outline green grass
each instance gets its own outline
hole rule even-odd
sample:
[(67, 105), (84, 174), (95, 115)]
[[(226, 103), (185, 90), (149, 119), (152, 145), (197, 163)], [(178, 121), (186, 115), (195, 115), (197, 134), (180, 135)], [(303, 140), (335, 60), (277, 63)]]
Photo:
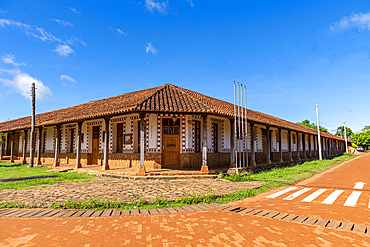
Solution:
[(273, 168), (273, 169), (256, 173), (229, 175), (231, 176), (224, 175), (223, 178), (233, 181), (249, 181), (268, 182), (272, 182), (290, 184), (295, 183), (300, 180), (311, 177), (316, 173), (320, 173), (332, 167), (334, 163), (338, 164), (356, 157), (356, 155), (352, 154), (343, 154), (343, 155), (329, 159), (308, 161), (298, 164), (294, 166), (279, 168)]
[[(220, 195), (215, 195), (212, 190), (200, 195), (195, 194), (183, 197), (177, 200), (171, 201), (164, 198), (156, 198), (152, 204), (142, 199), (137, 200), (133, 200), (129, 203), (111, 200), (104, 200), (97, 198), (90, 198), (87, 200), (77, 201), (69, 199), (61, 203), (52, 203), (50, 207), (57, 209), (61, 208), (68, 209), (92, 209), (96, 210), (111, 209), (115, 208), (120, 209), (131, 209), (138, 208), (145, 209), (184, 206), (202, 203), (225, 203), (239, 200), (258, 195), (269, 190), (294, 183), (302, 179), (310, 177), (315, 173), (319, 173), (332, 167), (335, 165), (351, 159), (357, 156), (352, 154), (345, 154), (331, 159), (325, 159), (321, 161), (317, 160), (306, 162), (289, 167), (271, 169), (271, 170), (248, 174), (241, 174), (229, 176), (224, 175), (223, 178), (234, 181), (256, 181), (266, 183), (258, 188), (240, 190), (230, 194)], [(54, 173), (60, 177), (52, 179), (40, 179), (18, 182), (9, 182), (12, 183), (29, 183), (38, 180), (43, 180), (42, 183), (36, 183), (37, 185), (42, 184), (47, 184), (44, 180), (53, 180), (49, 183), (67, 182), (70, 181), (87, 181), (86, 179), (93, 177), (94, 175), (71, 173)], [(27, 205), (23, 203), (12, 203), (4, 202), (0, 204), (0, 208), (31, 208), (36, 205)], [(19, 174), (30, 174), (28, 170), (23, 171), (23, 169), (30, 169), (25, 166), (13, 164), (13, 169), (19, 169)], [(35, 169), (33, 175), (45, 175), (46, 168), (30, 168)], [(8, 164), (0, 163), (0, 178), (2, 173), (2, 169), (6, 168)], [(19, 175), (12, 177), (20, 177)]]
[(84, 173), (70, 172), (65, 172), (53, 173), (45, 172), (51, 168), (41, 167), (36, 167), (30, 168), (26, 165), (20, 164), (8, 163), (0, 162), (0, 179), (17, 178), (23, 177), (42, 176), (47, 176), (54, 175), (58, 177), (52, 178), (48, 178), (36, 179), (21, 181), (8, 182), (0, 183), (0, 190), (9, 189), (20, 189), (29, 188), (34, 186), (52, 184), (66, 182), (85, 182), (92, 178), (97, 176)]

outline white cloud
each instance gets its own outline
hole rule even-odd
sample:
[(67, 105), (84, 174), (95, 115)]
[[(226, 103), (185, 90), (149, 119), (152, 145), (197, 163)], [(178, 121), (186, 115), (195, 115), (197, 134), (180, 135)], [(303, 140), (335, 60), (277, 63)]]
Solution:
[(54, 51), (58, 53), (59, 55), (63, 56), (67, 56), (72, 53), (74, 53), (74, 52), (70, 46), (66, 45), (62, 45), (58, 44), (56, 47), (56, 49)]
[(27, 64), (23, 63), (19, 63), (15, 62), (15, 58), (14, 55), (10, 55), (8, 54), (6, 55), (1, 57), (2, 62), (5, 64), (10, 64), (14, 66), (23, 66)]
[(194, 6), (193, 1), (191, 0), (187, 0), (187, 1), (193, 9)]
[(128, 32), (125, 32), (118, 28), (114, 29), (112, 28), (108, 28), (108, 29), (118, 33), (119, 36), (123, 35), (128, 36), (129, 35)]
[(119, 29), (116, 29), (116, 30), (119, 34), (120, 35), (126, 35), (128, 34)]
[(330, 30), (335, 31), (347, 31), (351, 30), (362, 31), (366, 29), (370, 30), (370, 13), (362, 14), (364, 13), (361, 13), (357, 14), (353, 14), (347, 17), (343, 17), (340, 21), (336, 22), (333, 22), (330, 27)]
[(60, 80), (67, 81), (74, 83), (76, 83), (76, 80), (67, 75), (61, 75), (60, 78)]
[(151, 43), (148, 43), (146, 49), (147, 54), (148, 52), (152, 52), (150, 53), (155, 54), (157, 53), (157, 49), (153, 47)]
[(157, 11), (161, 14), (167, 14), (168, 2), (168, 0), (164, 1), (157, 2), (152, 0), (145, 0), (145, 8), (151, 12)]
[(62, 26), (74, 28), (73, 24), (69, 23), (71, 22), (55, 19), (50, 19), (58, 23), (59, 24), (64, 25)]
[(0, 25), (1, 27), (5, 27), (6, 25), (11, 26), (15, 26), (23, 28), (29, 28), (31, 27), (27, 24), (24, 24), (18, 21), (16, 21), (5, 19), (0, 19)]
[(72, 7), (68, 7), (69, 9), (75, 13), (81, 13), (81, 11), (79, 11), (76, 9)]
[(31, 36), (44, 42), (54, 42), (59, 43), (55, 51), (64, 56), (70, 55), (68, 54), (74, 51), (72, 49), (69, 45), (74, 45), (72, 44), (80, 43), (84, 46), (87, 44), (79, 38), (76, 37), (70, 38), (63, 40), (42, 28), (29, 25), (29, 24), (22, 23), (18, 21), (16, 21), (5, 19), (0, 19), (0, 27), (4, 27), (9, 26), (17, 27), (22, 30), (25, 34)]
[(0, 74), (4, 74), (4, 73), (9, 75), (13, 78), (12, 79), (0, 78), (0, 83), (15, 90), (17, 93), (21, 94), (25, 97), (30, 99), (30, 92), (31, 84), (35, 82), (36, 90), (36, 98), (39, 99), (46, 99), (52, 95), (51, 89), (44, 85), (42, 81), (29, 75), (30, 74), (20, 71), (22, 70), (17, 69), (13, 69), (9, 70), (3, 69), (0, 68)]
[(7, 13), (10, 11), (7, 11), (0, 9), (0, 14)]

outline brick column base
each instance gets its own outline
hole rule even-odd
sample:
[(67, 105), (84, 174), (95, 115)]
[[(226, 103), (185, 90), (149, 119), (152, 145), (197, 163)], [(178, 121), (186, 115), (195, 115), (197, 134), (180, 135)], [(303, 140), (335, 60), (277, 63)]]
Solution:
[(80, 163), (76, 165), (76, 169), (81, 168), (82, 168), (82, 167), (81, 163)]
[(36, 163), (38, 164), (37, 165), (41, 166), (42, 164), (42, 162), (40, 161)]
[(272, 164), (271, 163), (271, 160), (267, 160), (266, 163), (268, 165)]
[(23, 160), (22, 164), (27, 164), (27, 161), (25, 160)]
[(10, 160), (10, 163), (15, 163), (15, 160)]
[(59, 167), (60, 166), (60, 162), (55, 162), (54, 165), (54, 167)]
[(140, 166), (139, 171), (137, 174), (139, 176), (145, 176), (146, 172), (145, 166)]
[(278, 159), (280, 160), (277, 162), (282, 163), (284, 162), (283, 159)]
[(107, 165), (103, 165), (102, 168), (102, 170), (110, 170), (110, 168), (108, 164)]
[(235, 164), (234, 163), (230, 163), (229, 168), (234, 168), (235, 166)]
[(251, 161), (250, 164), (251, 167), (255, 167), (256, 166), (256, 162), (255, 161)]
[(208, 166), (201, 166), (201, 172), (203, 173), (207, 173), (208, 174), (209, 173)]

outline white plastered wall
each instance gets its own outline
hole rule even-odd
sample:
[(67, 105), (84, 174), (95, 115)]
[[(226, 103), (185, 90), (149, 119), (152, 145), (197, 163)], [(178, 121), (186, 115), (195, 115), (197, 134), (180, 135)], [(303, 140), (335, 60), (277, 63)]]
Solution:
[(288, 131), (286, 130), (281, 130), (281, 133), (282, 137), (281, 135), (282, 146), (282, 150), (283, 152), (287, 152), (289, 151), (288, 144)]

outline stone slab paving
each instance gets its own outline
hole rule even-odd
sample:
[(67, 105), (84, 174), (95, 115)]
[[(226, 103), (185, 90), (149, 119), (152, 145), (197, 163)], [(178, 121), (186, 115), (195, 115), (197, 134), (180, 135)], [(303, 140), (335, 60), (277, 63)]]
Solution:
[(131, 200), (138, 200), (141, 198), (151, 203), (156, 198), (165, 198), (169, 200), (175, 200), (181, 197), (196, 194), (212, 193), (217, 195), (233, 193), (238, 190), (261, 187), (262, 183), (250, 182), (233, 182), (225, 180), (204, 179), (168, 180), (140, 180), (140, 181), (116, 179), (95, 178), (88, 182), (79, 182), (61, 183), (50, 185), (38, 186), (34, 188), (17, 190), (9, 189), (0, 191), (0, 197), (2, 202), (22, 202), (28, 204), (32, 203), (40, 206), (49, 205), (53, 202), (62, 202), (70, 199), (78, 201), (83, 200), (87, 200), (91, 197), (96, 197), (105, 200), (114, 200), (126, 202), (131, 202)]

